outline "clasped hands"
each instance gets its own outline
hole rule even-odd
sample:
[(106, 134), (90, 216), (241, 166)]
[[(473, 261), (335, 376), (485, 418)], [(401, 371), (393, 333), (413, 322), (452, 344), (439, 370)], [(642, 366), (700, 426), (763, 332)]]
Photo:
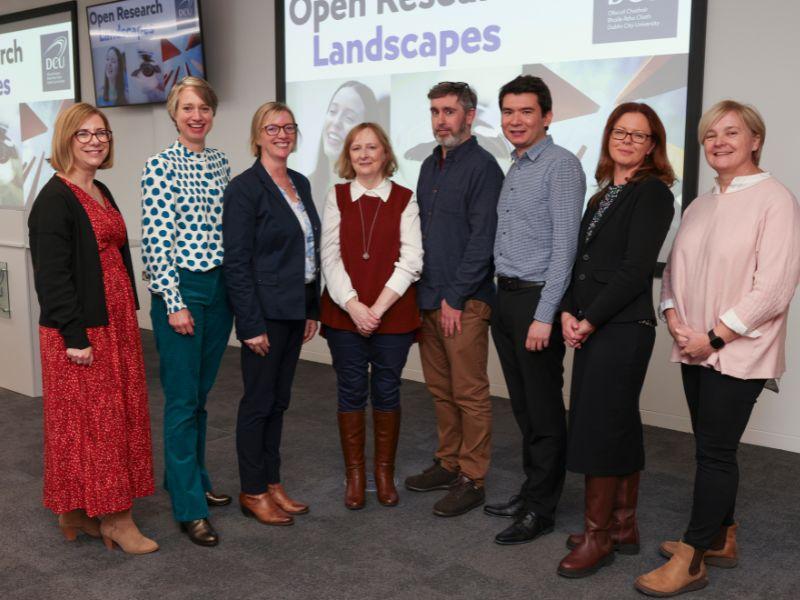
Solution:
[(710, 344), (710, 340), (707, 333), (699, 332), (695, 331), (690, 327), (679, 319), (674, 309), (667, 309), (664, 314), (667, 320), (667, 325), (670, 333), (676, 343), (679, 347), (681, 356), (687, 357), (696, 360), (702, 361), (712, 354), (715, 350)]
[(567, 312), (563, 312), (561, 316), (562, 330), (562, 335), (567, 346), (576, 349), (580, 349), (588, 337), (596, 330), (595, 326), (585, 319), (579, 320), (573, 315)]
[(346, 309), (359, 334), (365, 337), (371, 336), (377, 329), (380, 325), (383, 312), (375, 305), (369, 306), (359, 301), (357, 297), (352, 297), (346, 304)]

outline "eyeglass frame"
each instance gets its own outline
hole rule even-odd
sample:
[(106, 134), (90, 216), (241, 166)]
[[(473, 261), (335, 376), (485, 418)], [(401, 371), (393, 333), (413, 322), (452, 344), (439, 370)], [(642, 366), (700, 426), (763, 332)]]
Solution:
[[(648, 134), (640, 131), (629, 131), (622, 128), (616, 127), (618, 128), (612, 128), (609, 134), (609, 137), (618, 141), (624, 141), (629, 135), (632, 142), (638, 144), (643, 144), (654, 135)], [(624, 132), (624, 135), (621, 137), (615, 137), (615, 132)], [(642, 140), (637, 140), (634, 136), (644, 136)]]
[[(261, 128), (268, 136), (273, 137), (277, 136), (281, 130), (287, 135), (296, 135), (299, 131), (299, 127), (297, 123), (288, 123), (284, 125), (271, 124), (265, 125)], [(273, 133), (269, 133), (268, 128), (272, 127), (277, 128), (277, 130)], [(286, 127), (293, 127), (294, 131), (290, 132), (286, 130)]]
[[(103, 128), (96, 131), (92, 131), (85, 129), (80, 129), (73, 133), (73, 136), (79, 143), (86, 144), (91, 142), (92, 138), (96, 138), (98, 142), (103, 144), (112, 142), (113, 136), (113, 130)], [(100, 140), (100, 134), (109, 136), (107, 140)], [(88, 133), (88, 138), (84, 140), (80, 140), (80, 136), (84, 136)]]

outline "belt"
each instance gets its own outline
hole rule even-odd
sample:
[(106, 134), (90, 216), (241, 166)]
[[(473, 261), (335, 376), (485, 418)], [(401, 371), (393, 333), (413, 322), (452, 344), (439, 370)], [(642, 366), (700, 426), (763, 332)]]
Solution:
[(528, 281), (513, 277), (507, 277), (498, 275), (497, 280), (498, 287), (502, 290), (507, 291), (515, 291), (521, 289), (535, 288), (544, 286), (546, 282), (540, 281)]

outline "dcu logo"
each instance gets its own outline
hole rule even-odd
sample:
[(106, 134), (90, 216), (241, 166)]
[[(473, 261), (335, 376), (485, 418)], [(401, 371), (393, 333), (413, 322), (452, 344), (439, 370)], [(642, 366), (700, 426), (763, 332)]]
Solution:
[(41, 35), (40, 39), (42, 66), (41, 64), (43, 92), (69, 89), (71, 85), (70, 60), (68, 35), (67, 31)]
[(197, 25), (196, 21), (197, 17), (197, 5), (195, 0), (175, 0), (175, 12), (178, 23), (177, 25), (177, 29), (193, 28)]

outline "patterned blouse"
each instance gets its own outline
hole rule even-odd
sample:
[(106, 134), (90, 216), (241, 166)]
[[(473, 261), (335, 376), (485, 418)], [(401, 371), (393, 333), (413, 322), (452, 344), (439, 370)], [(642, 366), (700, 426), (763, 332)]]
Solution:
[(186, 307), (179, 290), (179, 268), (197, 272), (205, 272), (223, 264), (222, 230), (222, 209), (223, 193), (230, 179), (230, 167), (226, 155), (218, 150), (207, 148), (196, 154), (177, 141), (172, 145), (146, 161), (141, 180), (142, 198), (142, 261), (149, 277), (149, 291), (162, 296), (170, 314)]
[(613, 185), (609, 186), (605, 195), (599, 202), (598, 207), (587, 228), (585, 242), (587, 242), (591, 239), (597, 224), (608, 209), (614, 202), (625, 185), (624, 183), (619, 185)]
[(298, 220), (304, 235), (305, 243), (305, 267), (304, 271), (305, 279), (305, 283), (310, 283), (314, 281), (316, 276), (315, 244), (313, 228), (303, 203), (293, 183), (291, 184), (298, 202), (294, 202), (284, 189), (276, 185), (287, 203), (290, 207)]

